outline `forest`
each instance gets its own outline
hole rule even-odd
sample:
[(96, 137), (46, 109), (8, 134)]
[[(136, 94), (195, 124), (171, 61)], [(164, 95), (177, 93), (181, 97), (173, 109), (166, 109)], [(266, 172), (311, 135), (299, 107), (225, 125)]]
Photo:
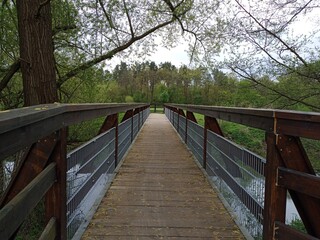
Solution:
[[(0, 111), (32, 105), (57, 102), (66, 103), (88, 103), (143, 102), (198, 104), (220, 106), (284, 109), (304, 111), (320, 111), (320, 64), (319, 49), (320, 45), (319, 8), (317, 1), (308, 0), (284, 1), (229, 1), (225, 0), (195, 1), (191, 0), (135, 1), (99, 0), (95, 1), (79, 0), (30, 1), (24, 0), (3, 0), (0, 9)], [(147, 58), (160, 45), (169, 49), (179, 44), (182, 39), (189, 44), (190, 65), (176, 66), (170, 62), (157, 63)], [(230, 138), (264, 156), (263, 134), (242, 127), (221, 123)], [(314, 143), (310, 144), (312, 159), (318, 157), (320, 147)], [(72, 141), (83, 141), (87, 138), (75, 133)], [(115, 56), (123, 60), (117, 66), (111, 67)]]
[[(319, 111), (320, 78), (319, 69), (319, 7), (315, 1), (266, 1), (262, 4), (237, 0), (231, 1), (214, 0), (210, 1), (85, 1), (76, 0), (34, 1), (32, 5), (25, 0), (17, 1), (3, 0), (0, 10), (0, 106), (2, 110), (43, 103), (63, 102), (170, 102), (245, 107), (292, 109), (307, 111)], [(168, 62), (157, 64), (148, 58), (148, 54), (157, 50), (156, 40), (161, 39), (161, 45), (170, 49), (178, 44), (182, 37), (189, 45), (190, 65), (175, 66)], [(112, 69), (108, 63), (112, 62), (114, 56), (121, 57), (122, 62)], [(304, 32), (301, 28), (302, 22), (308, 26)], [(225, 13), (225, 7), (229, 12)]]
[[(319, 2), (315, 0), (166, 0), (26, 0), (0, 0), (0, 111), (40, 104), (59, 103), (129, 103), (133, 102), (156, 103), (175, 103), (235, 107), (282, 109), (315, 112), (320, 112), (320, 25)], [(263, 156), (266, 154), (264, 132), (221, 121), (222, 130), (228, 138)], [(170, 49), (182, 43), (187, 43), (190, 63), (186, 65), (174, 65), (171, 61), (159, 63), (149, 58), (150, 54), (159, 51), (159, 46)], [(96, 121), (69, 127), (69, 143), (78, 144), (87, 140), (96, 134)], [(316, 171), (320, 172), (320, 141), (301, 139), (307, 151)], [(122, 60), (114, 67), (113, 62), (116, 57)], [(199, 123), (203, 125), (203, 116), (197, 116)]]

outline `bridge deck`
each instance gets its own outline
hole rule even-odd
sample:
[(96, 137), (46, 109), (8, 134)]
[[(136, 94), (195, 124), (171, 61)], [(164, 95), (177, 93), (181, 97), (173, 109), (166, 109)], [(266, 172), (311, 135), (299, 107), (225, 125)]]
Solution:
[(164, 115), (158, 114), (151, 114), (132, 148), (129, 152), (125, 160), (111, 186), (90, 223), (82, 238), (87, 239), (173, 239), (177, 238), (184, 239), (245, 239), (238, 228), (201, 171), (195, 163), (191, 154), (180, 140)]

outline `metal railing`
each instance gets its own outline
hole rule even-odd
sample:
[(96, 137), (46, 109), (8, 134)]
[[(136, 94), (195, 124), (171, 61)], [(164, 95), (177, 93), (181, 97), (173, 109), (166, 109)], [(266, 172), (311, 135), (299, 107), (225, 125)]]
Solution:
[[(88, 142), (71, 152), (67, 156), (67, 169), (68, 167), (67, 177), (67, 238), (71, 239), (80, 226), (85, 221), (86, 211), (94, 204), (93, 199), (88, 199), (88, 195), (93, 191), (98, 191), (97, 188), (102, 189), (106, 184), (108, 179), (108, 175), (114, 172), (116, 165), (116, 140), (118, 143), (118, 161), (121, 161), (128, 150), (137, 134), (150, 113), (150, 108), (141, 111), (124, 121), (118, 125), (118, 132), (116, 130), (116, 126), (92, 139)], [(140, 125), (137, 123), (141, 117)], [(119, 134), (116, 136), (116, 132)]]
[[(165, 114), (181, 137), (185, 142), (201, 165), (212, 179), (227, 201), (238, 215), (238, 221), (245, 226), (250, 234), (258, 239), (320, 239), (320, 190), (314, 186), (320, 186), (320, 178), (316, 175), (301, 143), (299, 137), (315, 139), (320, 140), (320, 114), (289, 111), (230, 108), (203, 106), (169, 104), (165, 104)], [(216, 119), (221, 119), (261, 129), (266, 131), (267, 160), (232, 142), (225, 138)], [(285, 224), (287, 190), (289, 192), (308, 233), (303, 233)], [(204, 127), (199, 125), (193, 113), (205, 115)]]
[[(1, 195), (0, 226), (0, 239), (8, 239), (14, 237), (23, 222), (44, 196), (45, 204), (46, 226), (40, 239), (71, 239), (83, 220), (84, 209), (89, 209), (95, 200), (92, 196), (98, 195), (92, 193), (105, 184), (109, 174), (113, 172), (119, 162), (125, 154), (150, 112), (148, 104), (84, 104), (80, 105), (58, 104), (50, 104), (12, 110), (0, 114), (0, 162), (5, 161), (7, 157), (23, 149), (24, 154), (16, 174), (12, 178), (5, 192)], [(81, 146), (67, 154), (66, 148), (67, 126), (84, 121), (97, 118), (101, 116), (108, 116), (99, 130), (100, 134)], [(118, 112), (125, 112), (124, 120), (118, 125)]]

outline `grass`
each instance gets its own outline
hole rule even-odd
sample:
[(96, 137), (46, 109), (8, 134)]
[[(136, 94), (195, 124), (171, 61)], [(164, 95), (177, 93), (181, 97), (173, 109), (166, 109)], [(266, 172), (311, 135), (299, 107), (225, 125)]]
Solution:
[[(238, 144), (259, 155), (265, 157), (266, 155), (266, 145), (264, 141), (265, 137), (264, 131), (257, 129), (230, 122), (224, 121), (219, 120), (219, 124), (223, 133), (224, 133), (225, 137)], [(204, 126), (204, 116), (196, 113), (194, 114), (197, 120), (199, 125)]]
[(24, 222), (19, 230), (15, 239), (17, 240), (21, 240), (38, 239), (40, 236), (45, 227), (45, 222), (44, 211), (45, 213), (44, 204), (44, 200), (41, 200), (39, 203)]
[(155, 110), (152, 106), (150, 109), (151, 114), (152, 113), (163, 113), (164, 109), (162, 108), (158, 108), (158, 106)]

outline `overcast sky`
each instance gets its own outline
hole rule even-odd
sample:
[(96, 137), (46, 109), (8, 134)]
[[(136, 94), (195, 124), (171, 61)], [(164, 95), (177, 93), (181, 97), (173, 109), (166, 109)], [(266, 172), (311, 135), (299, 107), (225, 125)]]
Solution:
[(113, 70), (115, 66), (121, 62), (122, 61), (129, 63), (129, 64), (134, 62), (135, 61), (141, 62), (146, 61), (153, 61), (157, 64), (159, 64), (165, 62), (170, 62), (177, 67), (181, 66), (182, 65), (189, 65), (189, 58), (187, 53), (188, 45), (187, 43), (181, 40), (179, 44), (175, 47), (171, 49), (168, 49), (163, 47), (158, 44), (158, 46), (150, 56), (146, 56), (145, 59), (141, 58), (136, 58), (132, 56), (129, 56), (131, 57), (125, 59), (117, 56), (113, 57), (111, 61), (106, 62), (108, 71), (109, 70)]
[[(121, 58), (116, 56), (110, 61), (106, 62), (108, 70), (113, 70), (116, 65), (123, 61), (124, 61), (130, 64), (136, 61), (140, 62), (147, 61), (153, 61), (157, 64), (164, 62), (170, 62), (177, 67), (179, 67), (182, 65), (189, 65), (190, 61), (187, 53), (188, 45), (185, 41), (181, 38), (177, 46), (169, 50), (169, 49), (162, 47), (160, 43), (162, 39), (156, 39), (156, 43), (158, 46), (153, 53), (148, 56), (144, 58), (136, 58), (132, 55), (128, 58)], [(306, 16), (300, 16), (300, 21), (295, 22), (291, 27), (291, 29), (294, 29), (294, 35), (307, 34), (307, 35), (314, 30), (319, 28), (319, 19), (320, 9), (316, 9), (310, 13)], [(317, 42), (314, 42), (315, 45), (319, 45), (320, 39), (313, 39)], [(319, 37), (319, 35), (316, 36)]]

